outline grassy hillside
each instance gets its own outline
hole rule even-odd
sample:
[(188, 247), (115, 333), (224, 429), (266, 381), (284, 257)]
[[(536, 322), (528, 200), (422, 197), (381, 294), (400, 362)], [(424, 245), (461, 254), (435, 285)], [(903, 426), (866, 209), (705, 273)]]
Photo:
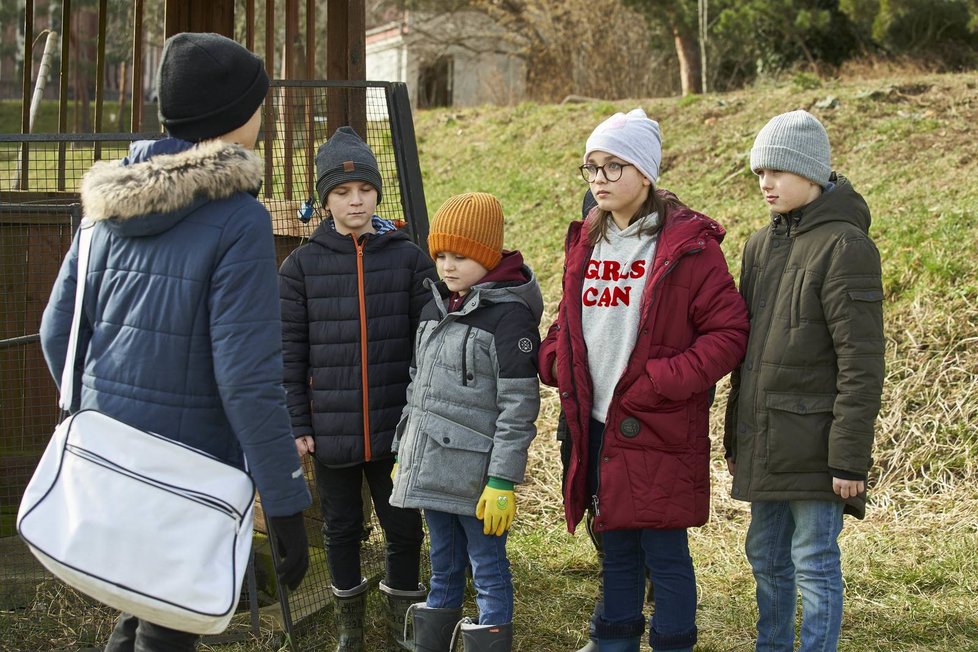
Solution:
[[(563, 241), (567, 223), (578, 218), (585, 185), (577, 171), (586, 138), (597, 123), (615, 111), (641, 106), (662, 125), (664, 154), (661, 185), (726, 226), (725, 251), (735, 277), (746, 236), (767, 222), (767, 211), (747, 162), (754, 135), (772, 115), (797, 108), (810, 109), (825, 123), (832, 141), (834, 166), (867, 198), (874, 215), (872, 233), (882, 253), (886, 297), (887, 375), (866, 521), (847, 520), (842, 539), (847, 598), (841, 651), (978, 652), (978, 555), (978, 273), (978, 138), (978, 86), (973, 75), (904, 77), (866, 82), (838, 82), (811, 89), (811, 78), (799, 79), (799, 85), (763, 86), (730, 94), (665, 99), (429, 111), (414, 116), (430, 213), (452, 194), (479, 189), (499, 195), (507, 215), (506, 246), (521, 249), (540, 279), (547, 306), (543, 327), (548, 327), (559, 299)], [(516, 651), (564, 652), (581, 647), (595, 594), (598, 564), (586, 534), (568, 535), (561, 515), (559, 457), (553, 434), (558, 407), (555, 392), (545, 387), (539, 438), (533, 443), (528, 480), (518, 491), (519, 511), (509, 544), (516, 589)], [(713, 457), (714, 498), (710, 523), (690, 532), (699, 585), (699, 652), (746, 652), (753, 649), (754, 585), (743, 551), (748, 507), (727, 497), (730, 483), (716, 442)], [(40, 601), (33, 619), (55, 622), (61, 633), (38, 631), (22, 618), (10, 640), (25, 641), (25, 649), (39, 649), (25, 637), (44, 634), (45, 649), (71, 647), (76, 611), (56, 611), (59, 600)], [(371, 649), (378, 649), (383, 625), (380, 598), (372, 594), (368, 623)], [(271, 637), (261, 643), (201, 647), (226, 652), (270, 650)], [(712, 427), (717, 440), (727, 390), (726, 380), (720, 386)], [(331, 649), (335, 642), (302, 640), (304, 649)], [(474, 616), (470, 594), (467, 611)]]
[[(695, 208), (719, 220), (729, 231), (723, 246), (735, 277), (746, 236), (767, 222), (767, 212), (747, 163), (755, 132), (774, 114), (798, 108), (810, 110), (824, 122), (832, 140), (834, 166), (864, 194), (875, 216), (872, 233), (882, 253), (886, 296), (887, 378), (872, 479), (870, 509), (866, 521), (847, 520), (843, 536), (847, 599), (842, 650), (978, 650), (974, 597), (978, 588), (978, 484), (978, 247), (975, 243), (978, 199), (978, 91), (973, 76), (932, 76), (829, 84), (818, 88), (760, 87), (726, 95), (549, 106), (526, 104), (515, 107), (423, 112), (415, 117), (429, 209), (432, 213), (450, 194), (478, 189), (499, 195), (507, 215), (506, 246), (521, 249), (539, 276), (548, 308), (545, 329), (559, 300), (563, 240), (568, 220), (577, 219), (585, 186), (577, 171), (585, 140), (595, 125), (612, 112), (641, 106), (662, 125), (664, 160), (660, 183)], [(546, 402), (528, 485), (520, 490), (521, 510), (511, 542), (517, 583), (519, 650), (569, 650), (581, 641), (591, 606), (596, 565), (585, 535), (567, 536), (560, 515), (559, 463), (553, 439), (556, 399), (545, 387)], [(748, 518), (745, 505), (728, 499), (729, 484), (719, 447), (715, 446), (713, 515), (709, 524), (691, 534), (700, 587), (700, 651), (751, 650), (754, 617), (752, 576), (741, 551)], [(726, 385), (721, 386), (717, 408), (724, 405)], [(714, 433), (720, 434), (720, 422), (714, 414)]]

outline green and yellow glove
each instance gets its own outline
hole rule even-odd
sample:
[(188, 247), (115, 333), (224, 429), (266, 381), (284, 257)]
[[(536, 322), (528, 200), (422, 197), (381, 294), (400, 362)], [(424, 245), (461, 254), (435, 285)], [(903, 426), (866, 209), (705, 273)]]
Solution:
[(515, 493), (512, 482), (490, 476), (477, 505), (476, 516), (484, 522), (484, 534), (500, 536), (509, 529), (515, 517), (516, 511)]
[(394, 462), (390, 476), (391, 480), (394, 481), (397, 472), (398, 464), (397, 458), (395, 456), (395, 462)]

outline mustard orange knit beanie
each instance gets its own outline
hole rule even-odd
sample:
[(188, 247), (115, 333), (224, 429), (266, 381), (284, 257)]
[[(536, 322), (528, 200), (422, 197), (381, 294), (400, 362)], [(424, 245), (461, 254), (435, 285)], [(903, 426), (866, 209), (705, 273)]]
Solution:
[(503, 241), (503, 213), (499, 201), (490, 193), (475, 192), (452, 196), (438, 210), (431, 221), (428, 239), (429, 253), (434, 259), (439, 252), (452, 252), (473, 259), (489, 270), (494, 269), (501, 261)]

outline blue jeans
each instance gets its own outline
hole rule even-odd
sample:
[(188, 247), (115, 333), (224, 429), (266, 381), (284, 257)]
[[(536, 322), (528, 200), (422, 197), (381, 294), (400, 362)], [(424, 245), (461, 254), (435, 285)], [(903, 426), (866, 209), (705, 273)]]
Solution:
[(467, 566), (471, 565), (473, 581), (479, 613), (479, 625), (499, 625), (511, 623), (513, 614), (513, 587), (509, 561), (506, 554), (507, 532), (500, 536), (483, 534), (483, 521), (473, 516), (466, 516), (425, 509), (424, 514), (428, 525), (431, 566), (430, 590), (427, 599), (427, 606), (433, 608), (457, 608), (463, 605)]
[(647, 566), (653, 589), (654, 611), (649, 624), (649, 640), (653, 650), (690, 650), (697, 639), (696, 617), (696, 582), (685, 529), (662, 530), (658, 529), (606, 531), (602, 533), (604, 597), (603, 616), (595, 623), (594, 632), (597, 638), (628, 638), (637, 629), (640, 634), (645, 628), (643, 613), (646, 584), (645, 570)]
[[(646, 580), (646, 566), (653, 588), (654, 612), (649, 624), (649, 641), (653, 650), (690, 651), (697, 639), (696, 616), (696, 582), (685, 529), (664, 530), (644, 529), (601, 532), (603, 555), (603, 614), (595, 613), (590, 632), (592, 638), (604, 640), (636, 638), (645, 631), (644, 607)], [(597, 490), (597, 466), (605, 424), (591, 418), (589, 425), (589, 462), (588, 485), (592, 496)]]
[(841, 627), (843, 594), (840, 554), (837, 539), (842, 527), (844, 503), (814, 500), (810, 501), (758, 501), (751, 504), (751, 521), (746, 538), (746, 552), (757, 584), (756, 595), (759, 610), (757, 652), (792, 652), (794, 643), (797, 594), (799, 590), (802, 597), (801, 652), (829, 652), (836, 651)]

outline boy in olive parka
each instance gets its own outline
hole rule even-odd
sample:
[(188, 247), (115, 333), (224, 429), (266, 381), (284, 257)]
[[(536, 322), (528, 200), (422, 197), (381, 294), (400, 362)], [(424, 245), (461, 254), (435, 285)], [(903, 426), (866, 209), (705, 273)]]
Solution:
[(797, 591), (804, 598), (800, 649), (836, 649), (841, 624), (842, 580), (838, 539), (844, 512), (862, 519), (865, 509), (865, 489), (884, 377), (881, 268), (879, 252), (868, 234), (871, 219), (867, 203), (845, 178), (831, 171), (829, 138), (819, 120), (802, 110), (776, 116), (758, 133), (749, 160), (771, 212), (771, 223), (754, 234), (745, 246), (739, 287), (749, 307), (751, 331), (745, 360), (732, 374), (724, 437), (725, 453), (733, 481), (732, 497), (751, 502), (751, 520), (745, 548), (756, 579), (759, 613), (757, 650), (793, 650)]

